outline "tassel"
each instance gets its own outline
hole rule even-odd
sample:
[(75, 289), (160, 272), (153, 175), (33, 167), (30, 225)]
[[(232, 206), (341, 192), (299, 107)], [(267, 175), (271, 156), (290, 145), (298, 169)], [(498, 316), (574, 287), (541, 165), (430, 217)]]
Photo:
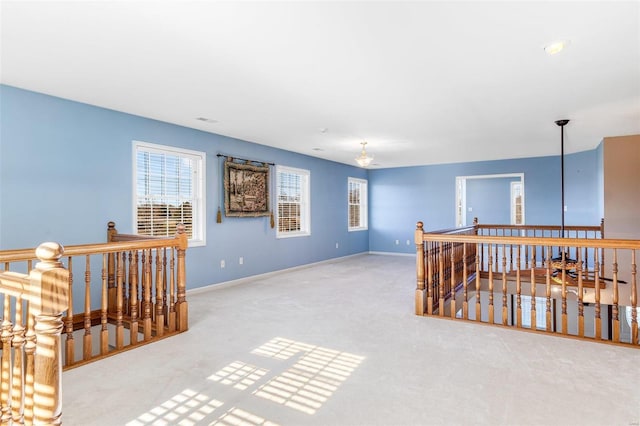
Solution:
[(222, 216), (220, 207), (219, 207), (217, 212), (216, 221), (218, 223), (222, 223)]
[(273, 212), (270, 212), (270, 225), (272, 229), (275, 227), (275, 222)]

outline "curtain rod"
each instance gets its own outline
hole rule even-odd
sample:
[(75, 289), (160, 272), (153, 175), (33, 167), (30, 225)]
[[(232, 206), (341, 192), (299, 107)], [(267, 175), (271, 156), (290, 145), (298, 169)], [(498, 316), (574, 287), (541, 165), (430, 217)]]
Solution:
[(268, 162), (264, 161), (254, 160), (240, 158), (229, 155), (217, 153), (217, 157), (226, 157), (243, 161), (247, 162), (256, 163), (261, 163), (270, 165), (275, 166), (275, 163)]

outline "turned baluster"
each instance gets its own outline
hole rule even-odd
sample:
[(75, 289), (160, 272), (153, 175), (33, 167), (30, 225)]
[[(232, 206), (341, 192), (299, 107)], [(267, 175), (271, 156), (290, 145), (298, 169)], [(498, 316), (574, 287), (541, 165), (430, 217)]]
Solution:
[(2, 378), (0, 388), (0, 424), (5, 425), (9, 425), (11, 420), (11, 403), (10, 399), (11, 389), (11, 383), (10, 379), (11, 373), (11, 342), (13, 334), (13, 325), (10, 320), (11, 316), (11, 309), (10, 304), (11, 296), (8, 294), (4, 294), (3, 303), (3, 317), (0, 326), (0, 341), (2, 349), (0, 373)]
[(637, 280), (636, 282), (637, 275), (636, 254), (636, 250), (631, 250), (631, 293), (630, 297), (631, 307), (631, 343), (635, 345), (639, 343), (638, 323), (637, 306), (638, 301), (637, 298)]
[(116, 272), (116, 263), (119, 259), (118, 258), (118, 254), (110, 251), (107, 255), (107, 276), (108, 298), (108, 313), (116, 313), (117, 296), (116, 279), (117, 281)]
[(170, 285), (169, 295), (168, 320), (168, 329), (170, 333), (176, 330), (176, 323), (175, 300), (175, 268), (174, 270), (175, 262), (174, 255), (175, 251), (172, 247), (170, 250), (170, 255), (171, 255), (169, 263), (170, 267), (169, 275)]
[(34, 357), (36, 348), (35, 319), (33, 313), (32, 304), (30, 301), (27, 305), (26, 319), (27, 317), (27, 328), (25, 338), (25, 368), (24, 391), (24, 424), (28, 425), (33, 423), (34, 409), (34, 398), (35, 362)]
[[(552, 255), (552, 250), (551, 246), (547, 246), (546, 259), (545, 257), (546, 271), (546, 278), (545, 282), (546, 286), (545, 288), (546, 304), (545, 314), (546, 320), (546, 330), (551, 333), (552, 329), (552, 317), (551, 304), (552, 302), (551, 297)], [(536, 322), (532, 322), (532, 326), (537, 323)], [(536, 302), (531, 301), (535, 306)]]
[(143, 315), (142, 319), (143, 325), (143, 338), (145, 342), (152, 337), (152, 318), (151, 295), (151, 282), (152, 278), (151, 271), (153, 258), (152, 257), (151, 250), (145, 250), (143, 257), (143, 267), (144, 271), (143, 278), (143, 301), (142, 305)]
[(463, 319), (468, 320), (468, 274), (467, 243), (463, 243), (463, 260), (464, 258), (463, 267)]
[(156, 287), (155, 289), (156, 293), (155, 314), (156, 336), (164, 336), (164, 314), (163, 307), (164, 303), (163, 299), (164, 289), (164, 283), (163, 279), (164, 275), (163, 270), (163, 263), (160, 256), (160, 250), (158, 247), (156, 250)]
[(481, 321), (481, 279), (480, 279), (482, 248), (482, 244), (476, 242), (476, 262), (475, 289), (476, 293), (475, 314), (475, 321)]
[[(531, 303), (530, 316), (530, 320), (531, 328), (533, 329), (537, 323), (536, 318), (536, 286), (537, 288), (535, 269), (535, 262), (533, 267), (530, 270), (530, 294), (531, 298), (530, 305)], [(532, 246), (532, 251), (538, 250), (536, 246)], [(543, 253), (540, 254), (543, 256)]]
[(427, 260), (427, 266), (428, 270), (427, 275), (427, 279), (428, 283), (427, 288), (427, 313), (432, 316), (433, 312), (434, 303), (435, 295), (435, 282), (434, 284), (435, 263), (434, 242), (429, 242), (427, 248), (427, 252), (426, 256)]
[[(12, 346), (14, 354), (13, 363), (13, 371), (11, 397), (12, 417), (12, 421), (16, 424), (21, 424), (23, 421), (23, 397), (25, 360), (24, 356), (25, 334), (26, 331), (24, 326), (22, 310), (23, 308), (23, 302), (22, 295), (18, 294), (15, 300), (15, 320), (13, 330)], [(8, 294), (4, 296), (8, 299)]]
[(444, 316), (444, 304), (445, 300), (444, 289), (444, 247), (444, 243), (439, 241), (438, 246), (438, 287), (439, 291), (438, 308), (438, 312), (439, 316)]
[(576, 271), (578, 279), (578, 293), (577, 297), (578, 309), (578, 334), (580, 337), (584, 337), (584, 318), (583, 287), (583, 272), (581, 252), (579, 248), (577, 250), (577, 267)]
[(508, 317), (507, 296), (507, 286), (506, 267), (507, 263), (506, 254), (506, 245), (503, 245), (502, 248), (503, 253), (502, 254), (502, 325), (508, 325)]
[(129, 274), (131, 269), (130, 265), (131, 261), (131, 251), (127, 252), (122, 252), (122, 261), (124, 265), (123, 271), (124, 271), (123, 289), (122, 290), (123, 294), (122, 307), (122, 311), (124, 316), (130, 316), (130, 299), (131, 290), (130, 286), (131, 286), (130, 278)]
[(124, 348), (124, 333), (123, 312), (124, 294), (123, 296), (124, 284), (124, 273), (126, 258), (126, 253), (119, 254), (118, 253), (114, 254), (118, 260), (117, 263), (116, 290), (115, 296), (116, 298), (115, 308), (116, 322), (116, 340), (115, 345), (117, 350)]
[(130, 326), (130, 341), (132, 345), (136, 344), (138, 341), (138, 309), (139, 305), (138, 300), (138, 252), (136, 251), (130, 254), (130, 263), (129, 282), (130, 293), (129, 304)]
[(168, 285), (167, 253), (167, 249), (165, 246), (162, 250), (163, 254), (162, 259), (162, 274), (163, 290), (162, 294), (163, 306), (163, 313), (165, 316), (165, 326), (167, 326), (168, 319), (168, 299), (169, 295), (168, 294), (169, 290)]
[(73, 266), (73, 258), (69, 255), (68, 260), (69, 281), (68, 286), (69, 304), (65, 320), (65, 332), (66, 336), (65, 345), (65, 365), (69, 366), (73, 364), (75, 355), (75, 342), (73, 334), (74, 329), (73, 318), (73, 272), (72, 274)]
[[(601, 310), (600, 296), (600, 273), (601, 265), (596, 261), (594, 265), (594, 269), (595, 303), (595, 321), (594, 325), (595, 329), (595, 339), (600, 340), (602, 337)], [(603, 249), (595, 249), (598, 250), (603, 251)], [(597, 252), (596, 257), (597, 259)]]
[(106, 355), (109, 349), (108, 344), (108, 298), (109, 294), (107, 276), (107, 254), (102, 254), (102, 272), (101, 276), (102, 280), (101, 314), (100, 349), (100, 355)]
[[(86, 255), (85, 264), (85, 287), (84, 310), (84, 318), (83, 353), (83, 360), (89, 360), (92, 356), (92, 343), (91, 328), (92, 324), (91, 313), (91, 287), (90, 289), (91, 280), (90, 255)], [(71, 360), (67, 360), (67, 363), (76, 361), (73, 357)]]
[(186, 301), (186, 268), (185, 255), (188, 244), (188, 238), (186, 233), (184, 224), (178, 224), (176, 237), (178, 241), (177, 250), (178, 263), (177, 268), (177, 300), (176, 304), (177, 322), (177, 327), (178, 331), (186, 331), (188, 328), (188, 305)]
[(493, 252), (494, 244), (488, 244), (488, 263), (490, 266), (488, 273), (489, 294), (488, 311), (488, 320), (490, 324), (495, 324), (494, 313), (494, 286), (493, 275), (494, 269), (493, 256), (494, 258)]
[(617, 250), (615, 247), (613, 250), (612, 277), (613, 292), (612, 309), (612, 334), (612, 338), (613, 342), (620, 342), (620, 332), (619, 309), (619, 304), (618, 306), (619, 298), (618, 275)]
[(522, 325), (522, 318), (521, 295), (521, 267), (521, 246), (518, 244), (516, 254), (517, 258), (516, 263), (517, 267), (516, 272), (516, 327), (521, 329)]
[(456, 255), (456, 246), (452, 243), (451, 247), (450, 264), (450, 288), (449, 292), (450, 296), (450, 317), (455, 320), (456, 317), (456, 297), (455, 290), (456, 284), (455, 277)]

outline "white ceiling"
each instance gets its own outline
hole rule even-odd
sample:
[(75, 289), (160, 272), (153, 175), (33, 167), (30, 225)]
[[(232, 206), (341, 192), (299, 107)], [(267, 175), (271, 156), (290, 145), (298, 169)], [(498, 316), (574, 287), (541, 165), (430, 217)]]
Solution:
[[(171, 1), (31, 2), (1, 2), (1, 83), (353, 165), (362, 140), (368, 141), (367, 150), (375, 155), (374, 168), (559, 154), (560, 131), (553, 121), (565, 118), (572, 120), (565, 130), (566, 153), (596, 148), (603, 137), (640, 133), (640, 2), (484, 2), (305, 2), (205, 2)], [(571, 42), (562, 53), (550, 57), (542, 50), (545, 45), (561, 38)], [(213, 118), (217, 123), (200, 122), (196, 117)]]

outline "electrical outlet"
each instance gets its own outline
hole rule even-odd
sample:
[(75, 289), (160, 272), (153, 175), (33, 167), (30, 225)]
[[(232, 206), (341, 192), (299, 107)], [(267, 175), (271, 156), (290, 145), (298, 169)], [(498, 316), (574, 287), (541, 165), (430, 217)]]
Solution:
[(398, 245), (399, 245), (399, 240), (395, 240), (395, 244)]
[(225, 268), (225, 260), (221, 260), (220, 263), (220, 268)]
[(406, 241), (406, 245), (410, 245), (410, 240), (407, 239)]
[(339, 248), (339, 244), (340, 243), (336, 242), (335, 247), (337, 250)]
[(239, 264), (242, 265), (243, 265), (244, 261), (243, 257), (239, 257)]

